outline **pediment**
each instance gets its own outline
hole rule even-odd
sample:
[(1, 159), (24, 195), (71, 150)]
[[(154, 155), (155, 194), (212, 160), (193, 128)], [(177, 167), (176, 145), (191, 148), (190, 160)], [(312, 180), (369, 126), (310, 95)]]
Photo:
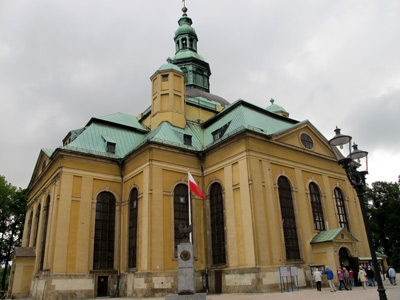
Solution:
[(34, 182), (46, 168), (48, 165), (50, 161), (51, 154), (53, 153), (53, 150), (47, 149), (41, 149), (41, 150), (38, 157), (31, 180), (30, 182)]
[(307, 120), (272, 136), (272, 139), (297, 148), (316, 154), (318, 154), (335, 158), (335, 155), (332, 148), (329, 144), (327, 139)]

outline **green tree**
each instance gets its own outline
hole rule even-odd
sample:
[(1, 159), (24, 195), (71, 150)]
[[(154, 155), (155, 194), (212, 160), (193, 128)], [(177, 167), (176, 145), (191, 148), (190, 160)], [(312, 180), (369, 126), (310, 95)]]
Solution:
[(1, 284), (1, 289), (5, 291), (6, 279), (6, 274), (8, 273), (9, 263), (11, 259), (11, 255), (15, 247), (20, 246), (22, 238), (26, 206), (27, 199), (24, 190), (15, 187), (6, 181), (4, 176), (0, 176), (0, 266), (4, 269)]
[(394, 183), (390, 182), (379, 181), (372, 183), (372, 188), (368, 188), (365, 197), (370, 226), (372, 233), (374, 243), (376, 250), (385, 254), (388, 255), (390, 263), (395, 267), (400, 267), (400, 221), (399, 217), (400, 213), (400, 185), (398, 182)]

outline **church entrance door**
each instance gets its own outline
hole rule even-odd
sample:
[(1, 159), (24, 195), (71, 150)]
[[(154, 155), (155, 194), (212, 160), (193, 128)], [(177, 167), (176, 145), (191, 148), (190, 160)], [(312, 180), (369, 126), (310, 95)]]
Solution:
[(97, 297), (104, 297), (108, 296), (108, 276), (98, 276), (97, 294)]

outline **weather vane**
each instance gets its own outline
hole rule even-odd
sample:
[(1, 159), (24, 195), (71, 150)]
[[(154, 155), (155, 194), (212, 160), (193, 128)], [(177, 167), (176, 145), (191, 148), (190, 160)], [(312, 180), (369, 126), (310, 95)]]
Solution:
[(185, 2), (187, 0), (182, 0), (184, 7), (186, 7)]

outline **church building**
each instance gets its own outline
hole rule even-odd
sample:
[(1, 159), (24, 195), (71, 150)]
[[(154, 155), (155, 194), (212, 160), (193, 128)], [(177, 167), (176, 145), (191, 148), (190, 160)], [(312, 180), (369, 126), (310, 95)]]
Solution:
[[(175, 54), (150, 77), (152, 85), (147, 109), (136, 116), (120, 113), (91, 118), (83, 127), (66, 132), (62, 146), (55, 149), (43, 148), (40, 152), (27, 192), (28, 202), (22, 246), (14, 251), (9, 293), (13, 298), (56, 299), (91, 298), (104, 296), (137, 297), (154, 297), (177, 293), (177, 245), (181, 242), (180, 225), (189, 225), (189, 206), (192, 218), (196, 291), (215, 293), (270, 292), (279, 290), (283, 266), (293, 271), (287, 278), (302, 287), (311, 285), (313, 267), (320, 266), (336, 270), (339, 266), (358, 267), (358, 257), (369, 257), (370, 253), (358, 199), (342, 168), (337, 163), (338, 151), (330, 146), (326, 138), (307, 120), (299, 121), (289, 118), (289, 112), (272, 100), (266, 109), (243, 100), (229, 101), (210, 92), (210, 66), (198, 52), (198, 38), (185, 6), (174, 37)], [(188, 171), (192, 174), (205, 199), (188, 191)]]

